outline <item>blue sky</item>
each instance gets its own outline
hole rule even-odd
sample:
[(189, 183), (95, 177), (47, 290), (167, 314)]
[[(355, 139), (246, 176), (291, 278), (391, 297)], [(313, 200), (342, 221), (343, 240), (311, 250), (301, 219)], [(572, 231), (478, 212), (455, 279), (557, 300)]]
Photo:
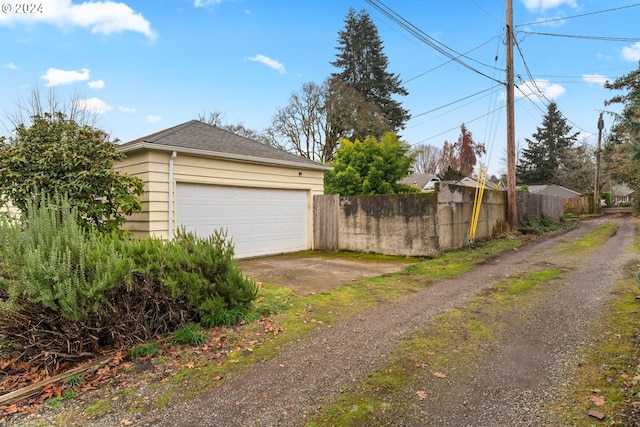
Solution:
[[(350, 7), (367, 10), (377, 27), (389, 60), (388, 71), (399, 74), (410, 94), (399, 99), (413, 116), (401, 137), (412, 145), (429, 144), (440, 147), (445, 140), (452, 142), (458, 138), (460, 124), (465, 123), (477, 142), (485, 142), (490, 152), (481, 160), (488, 165), (490, 173), (501, 173), (506, 143), (504, 89), (497, 81), (504, 81), (505, 56), (504, 41), (505, 0), (400, 1), (387, 0), (383, 3), (445, 49), (467, 54), (462, 65), (445, 57), (397, 25), (364, 0), (126, 0), (118, 1), (42, 0), (34, 10), (18, 10), (18, 3), (0, 2), (0, 104), (5, 135), (8, 131), (6, 116), (27, 100), (36, 84), (45, 95), (52, 89), (60, 100), (76, 99), (81, 106), (99, 114), (98, 126), (124, 142), (197, 118), (200, 113), (221, 112), (225, 123), (238, 124), (260, 131), (269, 126), (276, 109), (286, 105), (291, 94), (300, 90), (304, 81), (320, 83), (336, 70), (330, 64), (335, 58), (338, 34)], [(515, 51), (516, 93), (516, 142), (521, 147), (541, 123), (548, 100), (555, 100), (571, 125), (592, 143), (596, 142), (598, 114), (612, 95), (602, 84), (636, 69), (640, 60), (639, 8), (633, 0), (513, 0), (518, 47)], [(533, 33), (554, 33), (581, 37), (557, 37)], [(546, 100), (532, 95), (537, 90), (544, 92)], [(605, 115), (605, 131), (612, 121)]]

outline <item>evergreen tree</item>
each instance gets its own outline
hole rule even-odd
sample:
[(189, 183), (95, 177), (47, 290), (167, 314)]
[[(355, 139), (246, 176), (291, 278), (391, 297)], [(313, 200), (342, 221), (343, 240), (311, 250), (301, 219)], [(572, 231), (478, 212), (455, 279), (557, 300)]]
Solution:
[(543, 119), (542, 126), (537, 128), (537, 132), (532, 135), (533, 139), (526, 139), (529, 148), (523, 149), (520, 158), (520, 163), (517, 167), (518, 182), (531, 185), (542, 184), (559, 184), (559, 171), (567, 167), (570, 151), (577, 139), (578, 132), (572, 134), (572, 127), (568, 125), (566, 120), (558, 109), (556, 102), (551, 102)]
[(613, 83), (607, 82), (604, 86), (611, 90), (626, 91), (626, 93), (617, 95), (605, 102), (605, 105), (622, 104), (624, 109), (620, 114), (615, 116), (615, 120), (611, 129), (611, 133), (605, 146), (605, 162), (608, 171), (615, 178), (628, 184), (635, 190), (634, 197), (634, 206), (636, 211), (640, 210), (640, 163), (640, 65), (639, 68), (617, 79)]
[[(408, 95), (407, 91), (402, 86), (398, 75), (387, 72), (388, 58), (383, 52), (383, 44), (379, 37), (378, 32), (368, 13), (364, 9), (357, 13), (351, 7), (345, 19), (345, 29), (339, 32), (339, 45), (335, 61), (330, 64), (343, 71), (332, 74), (333, 78), (339, 79), (362, 94), (366, 101), (377, 106), (387, 120), (394, 131), (402, 130), (410, 117), (408, 110), (402, 108), (401, 103), (393, 99), (391, 95)], [(383, 136), (372, 133), (371, 134), (377, 137)]]

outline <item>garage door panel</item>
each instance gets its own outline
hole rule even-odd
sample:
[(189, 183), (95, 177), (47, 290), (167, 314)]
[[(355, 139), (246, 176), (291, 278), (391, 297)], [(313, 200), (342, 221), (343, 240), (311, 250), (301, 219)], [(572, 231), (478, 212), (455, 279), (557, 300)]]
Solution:
[(256, 256), (295, 251), (307, 249), (307, 196), (305, 190), (266, 189), (178, 183), (176, 199), (177, 203), (177, 225), (202, 237), (210, 235), (216, 230), (223, 229), (227, 230), (227, 236), (232, 239), (238, 257)]

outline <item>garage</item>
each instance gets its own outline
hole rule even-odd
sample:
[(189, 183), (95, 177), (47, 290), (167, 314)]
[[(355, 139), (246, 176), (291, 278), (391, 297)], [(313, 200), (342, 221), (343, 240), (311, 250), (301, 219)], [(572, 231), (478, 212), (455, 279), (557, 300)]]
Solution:
[(128, 218), (124, 228), (141, 238), (152, 236), (169, 242), (182, 227), (206, 238), (216, 230), (224, 229), (233, 241), (237, 258), (245, 258), (313, 249), (313, 196), (323, 194), (324, 174), (330, 167), (196, 120), (192, 120), (120, 145), (118, 150), (126, 156), (117, 166), (116, 170), (139, 177), (145, 183), (145, 193), (142, 198), (143, 210)]
[(176, 193), (177, 197), (177, 225), (201, 237), (210, 236), (215, 230), (224, 229), (234, 244), (236, 256), (242, 258), (304, 250), (307, 248), (307, 192), (302, 190), (272, 189), (224, 186), (184, 183), (177, 183)]

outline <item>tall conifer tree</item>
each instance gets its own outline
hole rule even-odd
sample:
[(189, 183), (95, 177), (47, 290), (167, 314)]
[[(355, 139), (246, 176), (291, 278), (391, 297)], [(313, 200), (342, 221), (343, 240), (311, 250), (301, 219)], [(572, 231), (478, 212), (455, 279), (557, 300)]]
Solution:
[(345, 29), (339, 32), (339, 46), (335, 61), (330, 64), (343, 71), (336, 73), (331, 76), (342, 81), (359, 92), (365, 97), (366, 101), (375, 105), (379, 108), (393, 130), (397, 131), (404, 128), (410, 117), (409, 111), (401, 107), (401, 103), (391, 97), (394, 95), (408, 95), (407, 90), (401, 85), (401, 81), (398, 75), (387, 72), (388, 59), (383, 50), (383, 45), (375, 25), (366, 11), (362, 10), (358, 13), (351, 7), (345, 19)]
[(526, 139), (529, 148), (523, 149), (517, 169), (517, 176), (520, 183), (532, 185), (541, 184), (558, 184), (558, 172), (566, 166), (567, 155), (577, 139), (578, 132), (572, 134), (572, 128), (558, 109), (556, 102), (551, 102), (545, 115), (541, 127), (537, 127), (537, 132), (532, 135), (533, 139)]

